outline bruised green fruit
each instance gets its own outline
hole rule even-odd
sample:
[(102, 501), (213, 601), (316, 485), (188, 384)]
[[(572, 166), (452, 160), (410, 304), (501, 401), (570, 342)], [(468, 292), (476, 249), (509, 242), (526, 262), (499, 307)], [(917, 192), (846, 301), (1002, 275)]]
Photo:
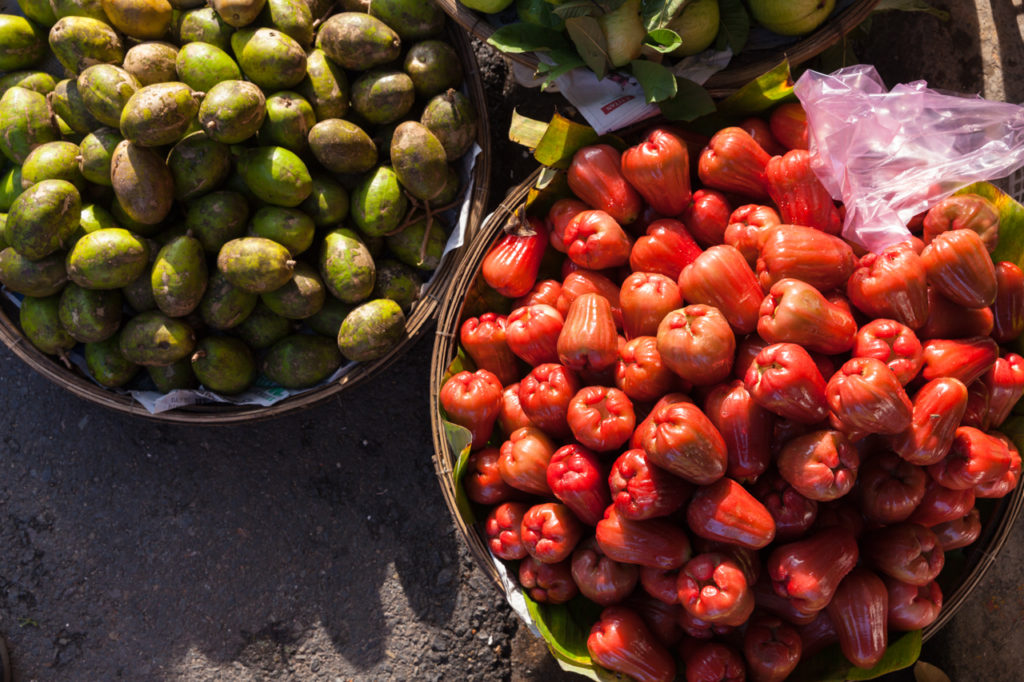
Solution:
[(13, 71), (30, 67), (34, 65), (44, 57), (47, 51), (47, 32), (20, 15), (0, 14), (0, 71)]
[(89, 113), (102, 124), (117, 128), (120, 124), (122, 111), (130, 98), (140, 87), (138, 81), (124, 69), (111, 64), (98, 64), (85, 68), (78, 78), (77, 85), (84, 104)]
[(373, 258), (365, 246), (355, 233), (347, 229), (337, 229), (327, 234), (324, 240), (319, 263), (319, 268), (325, 284), (330, 292), (343, 302), (354, 303), (366, 299), (373, 290), (375, 279), (375, 267)]
[(249, 203), (243, 195), (229, 190), (219, 190), (202, 196), (189, 203), (186, 214), (186, 226), (200, 242), (207, 253), (218, 253), (225, 243), (244, 235), (249, 216)]
[(262, 12), (263, 24), (269, 26), (294, 39), (303, 49), (307, 49), (311, 44), (314, 36), (314, 19), (310, 3), (305, 0), (268, 0)]
[(377, 263), (377, 273), (375, 286), (372, 296), (376, 298), (385, 298), (393, 300), (399, 304), (404, 311), (408, 312), (413, 304), (419, 297), (419, 292), (422, 285), (422, 280), (418, 272), (409, 266), (396, 260), (386, 259)]
[(237, 169), (247, 187), (258, 197), (267, 203), (288, 207), (295, 207), (308, 197), (312, 190), (312, 180), (306, 165), (296, 154), (282, 147), (269, 146), (249, 149), (242, 152), (237, 161)]
[(167, 164), (172, 176), (174, 187), (174, 198), (180, 201), (189, 202), (215, 189), (222, 184), (231, 171), (231, 155), (229, 146), (211, 138), (203, 131), (197, 131), (184, 137), (174, 145), (167, 157)]
[(300, 209), (311, 218), (316, 227), (339, 225), (349, 214), (349, 195), (346, 189), (338, 182), (325, 174), (314, 174), (312, 178), (312, 190), (308, 198), (300, 204)]
[(342, 119), (326, 119), (317, 123), (309, 130), (308, 139), (310, 148), (317, 160), (329, 171), (342, 174), (353, 174), (367, 172), (376, 165), (378, 158), (376, 145), (367, 133), (357, 125)]
[(191, 358), (192, 369), (200, 384), (211, 391), (226, 395), (238, 394), (249, 388), (256, 379), (257, 367), (252, 352), (244, 342), (236, 338), (223, 336), (209, 336), (200, 340)]
[(428, 232), (426, 217), (414, 222), (398, 233), (387, 237), (386, 242), (389, 249), (396, 258), (407, 265), (425, 271), (432, 271), (439, 265), (447, 239), (447, 231), (438, 217), (434, 216)]
[(82, 206), (78, 228), (75, 233), (71, 236), (69, 247), (73, 247), (74, 243), (84, 235), (102, 229), (107, 229), (119, 226), (110, 212), (103, 208), (95, 204), (87, 204)]
[(447, 182), (447, 158), (445, 148), (437, 137), (426, 126), (414, 121), (405, 121), (396, 128), (391, 145), (391, 162), (402, 186), (414, 196), (421, 200), (430, 201), (440, 194)]
[(293, 389), (303, 388), (315, 385), (327, 379), (341, 366), (342, 358), (336, 341), (323, 336), (304, 334), (292, 334), (279, 341), (269, 349), (262, 363), (262, 370), (268, 379), (286, 388)]
[(369, 6), (369, 14), (378, 18), (396, 31), (403, 40), (417, 40), (438, 34), (444, 29), (445, 15), (440, 6), (435, 3), (418, 0), (373, 0)]
[(36, 261), (29, 260), (9, 246), (0, 251), (0, 282), (9, 290), (26, 296), (45, 297), (61, 292), (67, 282), (67, 276), (64, 264), (64, 253), (56, 252)]
[(7, 90), (0, 99), (0, 152), (15, 164), (21, 164), (33, 148), (43, 143), (58, 140), (60, 136), (59, 129), (52, 115), (45, 96), (32, 90), (16, 86)]
[(114, 151), (123, 138), (117, 130), (105, 127), (97, 129), (84, 137), (79, 146), (81, 155), (80, 170), (84, 178), (92, 183), (109, 187), (111, 183), (111, 164)]
[(344, 320), (339, 330), (337, 344), (342, 354), (349, 360), (355, 362), (365, 362), (379, 359), (394, 349), (404, 337), (406, 320), (401, 308), (396, 302), (388, 299), (376, 299), (358, 306)]
[(61, 324), (68, 333), (79, 342), (96, 342), (106, 340), (115, 334), (120, 327), (122, 316), (122, 296), (118, 290), (97, 290), (84, 288), (70, 282), (63, 290), (59, 298), (58, 313)]
[(239, 325), (251, 314), (259, 299), (259, 295), (245, 291), (235, 286), (218, 270), (214, 270), (210, 275), (208, 287), (202, 298), (199, 307), (199, 312), (202, 320), (210, 327), (217, 330), (227, 330)]
[(21, 180), (21, 166), (14, 166), (0, 177), (0, 211), (7, 212), (10, 208), (14, 201), (24, 190)]
[(201, 42), (190, 42), (183, 45), (177, 53), (175, 66), (178, 79), (197, 91), (208, 92), (216, 84), (225, 81), (239, 81), (242, 77), (241, 71), (238, 65), (226, 51), (213, 44)]
[(101, 341), (84, 344), (83, 352), (85, 361), (90, 374), (96, 382), (105, 387), (114, 388), (126, 385), (139, 373), (141, 367), (125, 358), (121, 351), (119, 335), (115, 334), (109, 338)]
[(183, 136), (198, 112), (199, 105), (196, 93), (185, 83), (172, 81), (145, 86), (134, 93), (124, 106), (120, 118), (120, 129), (125, 138), (137, 144), (145, 146), (160, 146), (173, 144)]
[(55, 295), (41, 298), (31, 297), (24, 297), (19, 313), (19, 321), (25, 337), (37, 348), (45, 354), (56, 355), (63, 355), (76, 345), (76, 341), (61, 325), (58, 310), (60, 296)]
[(249, 229), (249, 234), (256, 237), (260, 237), (272, 240), (286, 247), (293, 256), (297, 256), (307, 250), (312, 244), (315, 234), (315, 225), (310, 217), (300, 210), (275, 206), (264, 205), (255, 211)]
[(412, 80), (418, 97), (427, 98), (442, 93), (451, 88), (457, 88), (463, 82), (463, 71), (457, 52), (447, 43), (440, 40), (426, 40), (412, 46), (406, 55), (403, 67)]
[(22, 70), (8, 73), (0, 77), (0, 94), (12, 87), (22, 87), (46, 95), (54, 90), (57, 82), (53, 76), (45, 71), (31, 70)]
[(123, 227), (134, 233), (144, 237), (152, 237), (160, 233), (163, 226), (163, 222), (151, 223), (146, 223), (138, 221), (127, 213), (124, 207), (115, 194), (115, 196), (109, 207), (110, 212), (119, 227)]
[(165, 394), (175, 390), (186, 390), (198, 388), (198, 382), (192, 369), (190, 358), (186, 357), (168, 365), (160, 366), (146, 366), (147, 373), (159, 391)]
[(211, 0), (210, 5), (217, 13), (225, 23), (237, 28), (246, 26), (257, 19), (267, 0)]
[(120, 348), (125, 358), (136, 364), (147, 366), (166, 366), (191, 355), (197, 343), (193, 328), (187, 323), (181, 320), (169, 317), (158, 311), (144, 311), (125, 321), (120, 337)]
[(318, 334), (328, 337), (335, 346), (340, 326), (344, 319), (355, 305), (345, 303), (332, 296), (327, 296), (323, 305), (318, 312), (304, 321), (305, 325)]
[(315, 314), (323, 305), (326, 295), (326, 291), (322, 279), (313, 267), (303, 262), (297, 262), (292, 277), (285, 285), (273, 291), (261, 294), (261, 299), (271, 310), (285, 318), (299, 320), (307, 318)]
[(230, 36), (234, 31), (234, 27), (224, 21), (212, 7), (202, 7), (182, 12), (177, 23), (178, 40), (182, 45), (192, 42), (199, 42), (212, 44), (225, 51), (230, 50)]
[(362, 71), (391, 62), (399, 57), (401, 50), (401, 40), (398, 34), (386, 24), (378, 19), (367, 14), (352, 12), (345, 12), (331, 16), (321, 25), (317, 35), (316, 47), (322, 49), (332, 61), (349, 70)]
[(306, 76), (299, 85), (298, 90), (309, 102), (313, 107), (317, 120), (321, 121), (328, 118), (343, 118), (348, 112), (349, 86), (345, 70), (327, 58), (327, 54), (322, 50), (317, 49), (309, 53), (306, 58)]
[(351, 197), (351, 216), (361, 232), (369, 236), (380, 236), (391, 232), (398, 228), (406, 214), (408, 206), (408, 199), (404, 193), (394, 169), (388, 166), (380, 166), (363, 178), (353, 191)]
[(258, 134), (259, 142), (264, 145), (280, 146), (297, 153), (303, 153), (308, 145), (307, 139), (316, 122), (316, 116), (312, 107), (300, 94), (290, 91), (280, 91), (266, 98), (266, 115)]
[(89, 17), (69, 16), (57, 21), (50, 30), (48, 38), (50, 47), (60, 63), (72, 74), (78, 74), (88, 67), (97, 64), (120, 64), (124, 59), (125, 51), (121, 36), (109, 24)]
[(22, 168), (22, 185), (25, 189), (38, 182), (48, 179), (63, 179), (74, 184), (81, 194), (86, 185), (85, 180), (81, 173), (78, 160), (80, 151), (78, 145), (64, 141), (54, 141), (42, 144), (34, 148), (26, 158)]
[(444, 188), (441, 192), (431, 203), (435, 206), (447, 206), (456, 200), (462, 185), (460, 175), (453, 165), (449, 164), (447, 172), (446, 183)]
[(471, 101), (463, 93), (450, 89), (446, 92), (436, 96), (430, 100), (421, 115), (420, 122), (433, 133), (443, 146), (448, 161), (455, 161), (469, 151), (475, 141), (477, 133), (477, 113)]
[(256, 84), (239, 80), (231, 80), (218, 83), (209, 90), (199, 108), (198, 118), (203, 130), (213, 139), (228, 144), (237, 144), (256, 134), (262, 124), (266, 111), (264, 94)]
[(17, 5), (21, 10), (25, 17), (37, 23), (48, 27), (53, 25), (57, 20), (52, 6), (48, 0), (17, 0)]
[(232, 50), (241, 69), (247, 78), (266, 91), (271, 92), (293, 88), (303, 80), (306, 74), (306, 55), (301, 45), (291, 37), (279, 31), (269, 28), (249, 28), (237, 30), (231, 37)]
[(74, 131), (80, 133), (88, 133), (102, 126), (87, 109), (78, 88), (77, 79), (64, 79), (58, 83), (47, 98), (53, 112), (57, 115)]
[(404, 71), (374, 70), (361, 75), (352, 85), (352, 107), (358, 114), (371, 123), (377, 125), (384, 125), (400, 120), (408, 114), (415, 101), (415, 90), (411, 79)]
[(153, 264), (151, 274), (151, 283), (155, 302), (160, 310), (171, 317), (183, 317), (197, 308), (207, 287), (208, 278), (203, 247), (196, 238), (185, 235), (174, 239), (160, 249)]
[(143, 312), (156, 309), (156, 303), (153, 294), (151, 282), (151, 264), (147, 264), (142, 273), (138, 278), (121, 289), (124, 299), (130, 308), (137, 313)]
[(80, 194), (72, 183), (60, 179), (49, 179), (35, 184), (18, 196), (11, 205), (4, 231), (5, 240), (22, 255), (30, 260), (39, 260), (61, 249), (78, 227), (81, 208)]
[(167, 0), (102, 0), (102, 6), (112, 25), (121, 32), (133, 38), (140, 40), (153, 40), (161, 38), (166, 34), (171, 24), (173, 8)]
[(103, 8), (101, 0), (50, 0), (50, 4), (54, 14), (55, 21), (64, 17), (71, 16), (82, 16), (92, 18), (107, 23), (111, 23)]
[(234, 332), (253, 349), (261, 350), (269, 347), (289, 334), (292, 330), (293, 322), (273, 312), (260, 300), (246, 319), (233, 328)]
[(128, 285), (141, 275), (147, 266), (149, 258), (149, 246), (145, 240), (122, 228), (108, 228), (86, 234), (79, 239), (67, 256), (66, 264), (69, 279), (80, 286), (93, 289), (116, 289)]
[(178, 73), (176, 66), (178, 55), (178, 48), (171, 43), (160, 41), (146, 41), (138, 44), (130, 48), (126, 53), (122, 67), (128, 72), (134, 76), (142, 87), (159, 83), (181, 80), (187, 82)]
[(162, 158), (152, 149), (124, 140), (117, 145), (111, 158), (111, 182), (118, 201), (127, 214), (136, 221), (149, 225), (158, 224), (167, 216), (173, 206), (173, 176)]
[(259, 237), (244, 237), (228, 241), (220, 250), (217, 260), (217, 267), (233, 285), (253, 293), (262, 293), (276, 289), (287, 283), (291, 277), (295, 264), (288, 250), (283, 246), (271, 240)]

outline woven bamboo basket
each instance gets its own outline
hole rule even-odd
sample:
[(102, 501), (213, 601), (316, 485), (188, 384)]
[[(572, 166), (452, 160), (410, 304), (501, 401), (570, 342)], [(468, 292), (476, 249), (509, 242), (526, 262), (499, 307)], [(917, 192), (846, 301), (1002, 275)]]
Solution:
[[(434, 466), (439, 485), (457, 528), (465, 540), (478, 566), (489, 576), (496, 587), (504, 593), (505, 587), (486, 544), (481, 528), (467, 523), (458, 506), (456, 496), (455, 468), (460, 454), (454, 451), (446, 437), (438, 396), (449, 368), (459, 352), (459, 330), (463, 319), (478, 312), (467, 311), (467, 295), (477, 282), (484, 257), (503, 232), (504, 227), (517, 216), (540, 175), (540, 169), (511, 191), (485, 223), (459, 265), (439, 314), (430, 371), (431, 421), (434, 446)], [(953, 572), (940, 575), (939, 581), (944, 594), (943, 608), (937, 620), (923, 630), (922, 637), (926, 641), (954, 617), (994, 563), (1024, 505), (1024, 485), (1019, 485), (1009, 496), (995, 500), (979, 500), (982, 517), (982, 533), (977, 541), (965, 549), (962, 559)]]
[(448, 21), (447, 36), (463, 63), (466, 90), (478, 113), (477, 144), (480, 148), (473, 172), (473, 188), (468, 200), (470, 204), (469, 217), (463, 246), (447, 254), (433, 274), (433, 278), (407, 317), (405, 336), (391, 352), (376, 361), (358, 364), (334, 382), (322, 385), (284, 399), (270, 406), (238, 405), (215, 403), (190, 406), (152, 414), (128, 394), (108, 390), (95, 383), (76, 367), (68, 367), (57, 359), (38, 350), (24, 337), (17, 323), (18, 309), (4, 296), (0, 296), (0, 340), (30, 367), (48, 380), (93, 403), (123, 413), (165, 422), (208, 425), (245, 423), (276, 417), (318, 404), (374, 376), (399, 359), (434, 323), (439, 303), (443, 298), (469, 244), (479, 229), (488, 204), (491, 163), (490, 136), (484, 90), (479, 68), (468, 36)]
[[(880, 0), (856, 0), (848, 6), (837, 12), (817, 30), (793, 43), (778, 48), (747, 51), (736, 55), (728, 67), (708, 80), (705, 86), (713, 97), (725, 97), (755, 78), (776, 66), (785, 58), (794, 66), (813, 58), (829, 47), (841, 41), (846, 34), (866, 19)], [(488, 22), (486, 15), (465, 7), (457, 0), (434, 0), (451, 18), (476, 38), (486, 43), (488, 39), (497, 28)], [(502, 53), (505, 57), (527, 68), (533, 73), (540, 63), (534, 53), (508, 54)]]

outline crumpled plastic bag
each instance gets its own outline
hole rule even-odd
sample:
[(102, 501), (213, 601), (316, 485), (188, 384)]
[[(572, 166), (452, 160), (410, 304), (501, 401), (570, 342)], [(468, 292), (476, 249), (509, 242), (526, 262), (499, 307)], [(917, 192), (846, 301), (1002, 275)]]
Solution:
[(842, 236), (875, 252), (911, 236), (905, 225), (914, 217), (969, 183), (1004, 177), (1024, 165), (1024, 107), (972, 97), (946, 94), (929, 89), (924, 81), (901, 84), (888, 91), (873, 66), (856, 65), (829, 74), (807, 71), (795, 83), (795, 92), (807, 114), (813, 170), (833, 197), (843, 202), (847, 212)]

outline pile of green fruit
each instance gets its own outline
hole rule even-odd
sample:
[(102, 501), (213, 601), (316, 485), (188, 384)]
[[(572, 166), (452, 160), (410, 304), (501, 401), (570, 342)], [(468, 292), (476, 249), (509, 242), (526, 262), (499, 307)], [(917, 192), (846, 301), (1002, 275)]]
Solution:
[(25, 16), (0, 16), (0, 283), (21, 297), (20, 322), (24, 335), (42, 352), (64, 357), (80, 343), (92, 378), (105, 387), (125, 386), (145, 367), (160, 392), (201, 386), (229, 396), (246, 390), (260, 374), (287, 389), (313, 386), (333, 374), (344, 361), (371, 361), (388, 353), (405, 335), (406, 314), (418, 296), (424, 276), (438, 266), (449, 232), (437, 213), (456, 204), (463, 188), (455, 164), (475, 143), (477, 124), (475, 106), (458, 89), (464, 76), (457, 52), (440, 38), (446, 18), (433, 3), (420, 0), (374, 0), (371, 15), (362, 2), (343, 2), (340, 14), (327, 0), (199, 0), (18, 0)]

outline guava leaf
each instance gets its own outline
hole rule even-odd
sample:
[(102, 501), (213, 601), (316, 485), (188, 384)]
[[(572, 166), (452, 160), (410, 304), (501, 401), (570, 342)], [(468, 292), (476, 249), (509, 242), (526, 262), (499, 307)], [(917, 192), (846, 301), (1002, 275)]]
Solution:
[(558, 49), (568, 49), (568, 44), (561, 32), (556, 30), (525, 23), (512, 23), (497, 29), (487, 40), (488, 44), (503, 52), (510, 53), (543, 52)]
[(597, 138), (596, 132), (588, 126), (574, 122), (556, 113), (553, 117), (534, 153), (536, 160), (543, 165), (558, 168), (567, 168), (575, 152), (582, 147), (593, 143)]
[(555, 80), (573, 69), (586, 66), (585, 62), (576, 52), (571, 49), (553, 50), (547, 54), (548, 58), (552, 60), (552, 63), (542, 62), (538, 65), (537, 75), (544, 75), (545, 79), (541, 86), (541, 90), (545, 89), (552, 84)]
[(598, 15), (606, 13), (600, 2), (593, 0), (569, 0), (554, 7), (554, 13), (564, 19), (568, 19), (577, 17)]
[(666, 26), (684, 7), (691, 0), (644, 0), (642, 4), (642, 10), (641, 14), (644, 25), (649, 32)]
[(659, 107), (667, 119), (679, 121), (692, 121), (715, 111), (715, 102), (704, 88), (692, 80), (676, 77), (677, 90), (675, 95), (669, 99), (658, 103)]
[(665, 66), (646, 60), (632, 60), (631, 65), (632, 73), (644, 90), (645, 100), (649, 103), (655, 103), (669, 100), (676, 95), (678, 88), (676, 76)]
[(610, 65), (610, 60), (607, 43), (599, 22), (593, 16), (581, 16), (566, 19), (566, 29), (580, 56), (591, 70), (596, 74), (599, 79), (604, 78)]
[(750, 17), (747, 13), (747, 9), (743, 5), (743, 0), (718, 0), (718, 35), (715, 39), (715, 50), (723, 50), (728, 47), (735, 54), (740, 52), (747, 43), (747, 39), (750, 35)]
[(922, 12), (930, 14), (944, 21), (950, 20), (950, 14), (943, 10), (937, 9), (924, 0), (881, 0), (875, 6), (874, 11), (882, 11), (895, 10), (909, 12)]
[(679, 34), (672, 30), (667, 28), (658, 28), (650, 31), (645, 38), (645, 46), (658, 52), (664, 54), (670, 53), (682, 45), (682, 39)]

